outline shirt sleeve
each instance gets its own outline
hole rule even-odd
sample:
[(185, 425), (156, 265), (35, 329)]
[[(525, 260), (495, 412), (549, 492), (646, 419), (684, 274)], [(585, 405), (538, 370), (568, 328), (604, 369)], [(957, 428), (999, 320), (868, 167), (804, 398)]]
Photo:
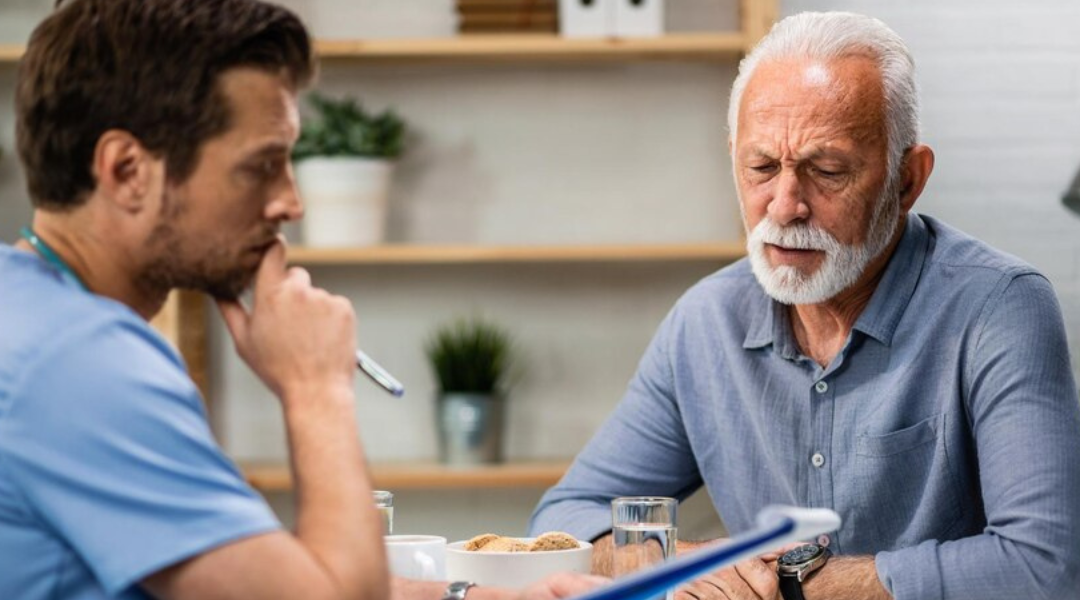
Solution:
[(1005, 279), (985, 307), (979, 321), (973, 360), (967, 371), (968, 408), (978, 456), (981, 491), (988, 525), (981, 535), (949, 542), (927, 541), (910, 548), (877, 554), (876, 566), (880, 580), (897, 600), (971, 599), (1072, 598), (1080, 587), (1080, 554), (1075, 550), (1080, 531), (1080, 412), (1060, 310), (1049, 282), (1040, 275), (1030, 273)]
[(552, 530), (566, 531), (581, 539), (592, 540), (609, 531), (612, 525), (610, 502), (616, 497), (645, 495), (668, 496), (683, 500), (702, 484), (675, 398), (672, 370), (668, 355), (668, 341), (678, 322), (677, 309), (667, 317), (649, 346), (625, 395), (616, 409), (578, 456), (562, 480), (544, 495), (534, 513), (529, 525), (530, 535)]
[(6, 450), (2, 467), (23, 495), (29, 511), (79, 555), (108, 593), (115, 595), (162, 568), (234, 540), (281, 527), (265, 502), (252, 490), (216, 444), (207, 424), (199, 395), (177, 354), (151, 329), (133, 318), (80, 325), (61, 340), (46, 341), (16, 387), (16, 396), (1, 432)]

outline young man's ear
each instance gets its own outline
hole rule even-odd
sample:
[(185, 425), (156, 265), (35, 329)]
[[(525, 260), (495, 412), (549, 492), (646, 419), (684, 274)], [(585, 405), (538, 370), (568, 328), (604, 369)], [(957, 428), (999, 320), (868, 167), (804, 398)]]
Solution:
[(122, 210), (133, 213), (142, 211), (146, 206), (147, 201), (155, 199), (151, 192), (161, 184), (156, 180), (163, 176), (162, 161), (149, 152), (134, 135), (124, 130), (112, 129), (102, 134), (97, 143), (93, 159), (93, 174), (97, 183), (97, 189), (107, 198)]

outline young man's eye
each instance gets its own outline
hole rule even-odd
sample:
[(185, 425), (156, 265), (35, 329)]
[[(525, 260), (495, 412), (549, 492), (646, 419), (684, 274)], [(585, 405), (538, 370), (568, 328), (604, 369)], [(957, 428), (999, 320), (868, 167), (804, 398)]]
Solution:
[(268, 159), (267, 160), (259, 161), (250, 166), (251, 172), (257, 176), (264, 178), (272, 178), (278, 172), (278, 165), (276, 161)]

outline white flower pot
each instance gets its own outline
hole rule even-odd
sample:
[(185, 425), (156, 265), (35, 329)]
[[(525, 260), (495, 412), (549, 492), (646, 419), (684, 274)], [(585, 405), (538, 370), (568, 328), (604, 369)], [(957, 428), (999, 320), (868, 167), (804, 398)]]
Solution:
[(343, 247), (376, 245), (385, 242), (388, 197), (393, 164), (388, 160), (351, 157), (316, 157), (299, 161), (294, 168), (300, 195), (305, 207), (305, 215), (300, 224), (304, 245), (315, 247)]

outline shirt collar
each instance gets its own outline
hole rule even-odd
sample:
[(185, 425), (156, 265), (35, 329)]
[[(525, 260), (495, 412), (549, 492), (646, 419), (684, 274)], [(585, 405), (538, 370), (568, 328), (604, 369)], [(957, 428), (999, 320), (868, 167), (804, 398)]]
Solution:
[(757, 282), (755, 277), (753, 291), (758, 297), (748, 305), (751, 312), (750, 317), (750, 325), (742, 346), (747, 349), (760, 349), (773, 343), (776, 327), (787, 321), (783, 305), (770, 298)]
[(890, 346), (897, 327), (910, 301), (923, 270), (929, 244), (929, 231), (919, 215), (909, 213), (903, 235), (887, 265), (884, 273), (867, 306), (857, 320), (853, 328), (877, 340), (886, 346)]
[[(897, 326), (912, 296), (923, 269), (929, 238), (927, 227), (917, 215), (909, 213), (904, 231), (867, 306), (857, 320), (853, 328), (877, 340), (886, 346), (890, 345)], [(775, 343), (778, 352), (785, 356), (797, 354), (785, 306), (767, 296), (755, 280), (755, 289), (760, 295), (760, 300), (751, 303), (750, 324), (742, 347), (755, 350)]]

